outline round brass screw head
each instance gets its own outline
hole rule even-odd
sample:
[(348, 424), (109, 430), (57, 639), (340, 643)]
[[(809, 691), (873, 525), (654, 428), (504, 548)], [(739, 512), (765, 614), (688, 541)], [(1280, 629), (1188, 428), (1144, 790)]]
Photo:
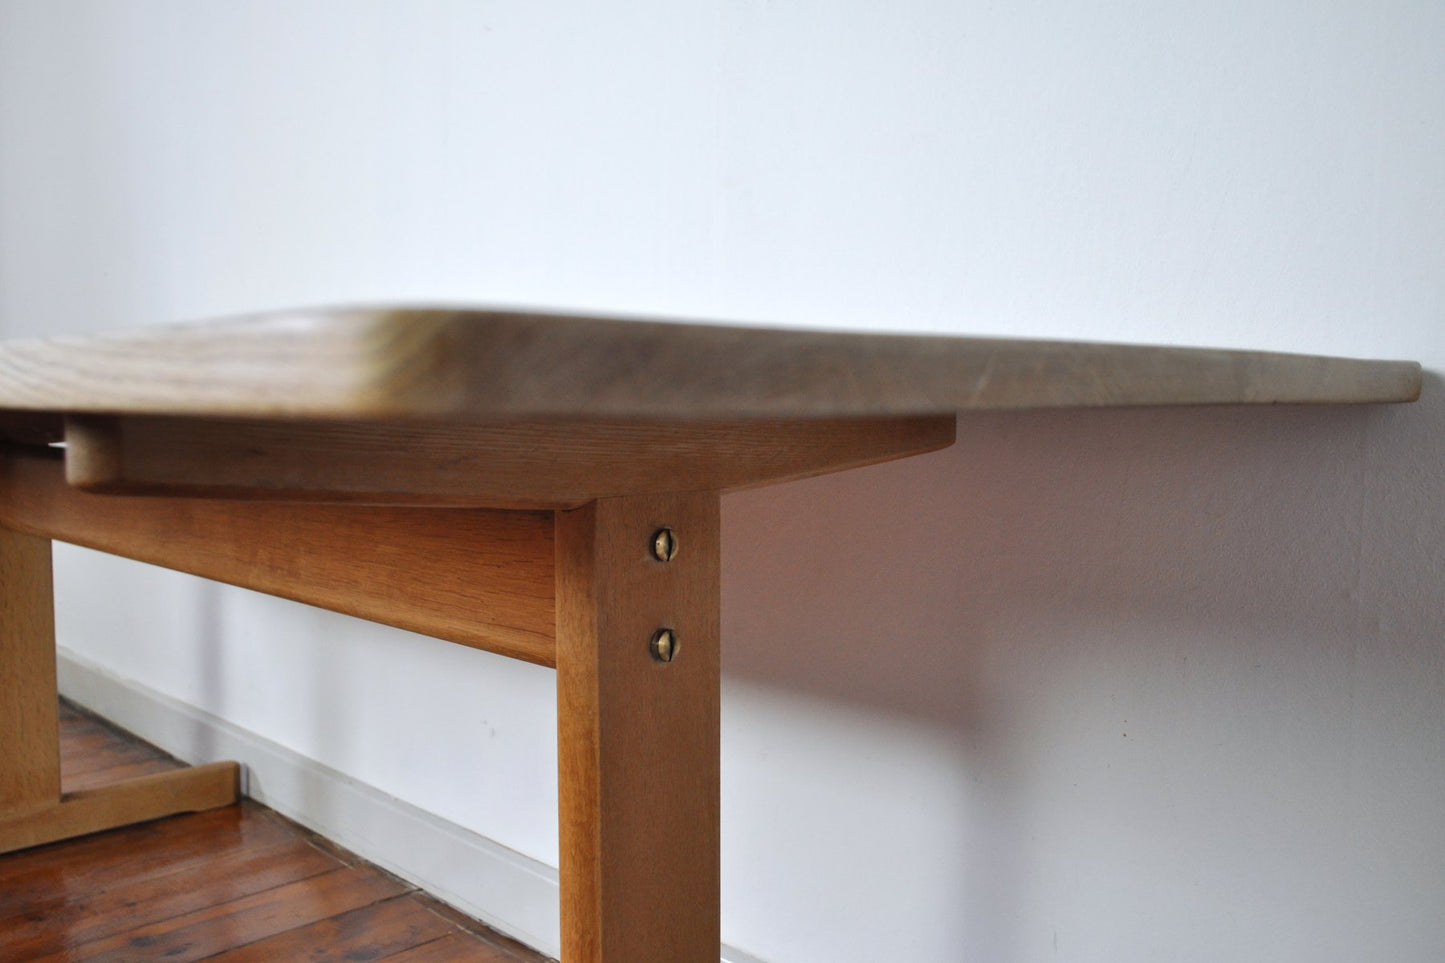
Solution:
[(677, 649), (677, 644), (675, 634), (671, 628), (660, 628), (653, 634), (650, 644), (650, 650), (653, 658), (660, 662), (669, 663), (674, 659)]
[(658, 561), (667, 562), (674, 558), (678, 549), (678, 540), (672, 529), (665, 527), (660, 529), (654, 534), (652, 544), (652, 554)]

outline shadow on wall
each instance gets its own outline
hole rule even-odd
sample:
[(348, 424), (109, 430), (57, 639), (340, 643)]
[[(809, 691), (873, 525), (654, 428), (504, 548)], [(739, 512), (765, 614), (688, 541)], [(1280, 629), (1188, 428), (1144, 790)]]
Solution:
[[(728, 497), (727, 672), (762, 682), (972, 728), (968, 682), (989, 645), (1008, 640), (1011, 625), (1061, 613), (1081, 626), (1153, 621), (1198, 626), (1224, 636), (1333, 635), (1370, 616), (1440, 618), (1432, 594), (1411, 598), (1401, 591), (1410, 571), (1440, 565), (1445, 509), (1445, 490), (1426, 483), (1445, 469), (1445, 395), (1440, 378), (1430, 376), (1423, 401), (1407, 406), (1154, 409), (1002, 413), (962, 415), (953, 448), (911, 460)], [(1374, 612), (1386, 599), (1398, 606), (1418, 605), (1419, 611)]]
[[(1445, 843), (1426, 800), (1444, 790), (1445, 610), (1438, 602), (1445, 572), (1445, 383), (1431, 375), (1420, 404), (1399, 406), (1158, 409), (989, 413), (961, 416), (954, 448), (904, 462), (728, 497), (724, 513), (724, 668), (729, 679), (919, 723), (944, 733), (983, 802), (989, 852), (957, 853), (969, 891), (988, 889), (992, 915), (971, 921), (970, 945), (995, 959), (1030, 958), (1043, 934), (1002, 933), (1057, 888), (1094, 887), (1107, 913), (1110, 865), (1086, 869), (1087, 850), (1041, 853), (1053, 831), (1066, 835), (1083, 820), (1165, 867), (1188, 858), (1192, 907), (1173, 906), (1185, 926), (1213, 900), (1246, 899), (1236, 875), (1247, 871), (1278, 926), (1288, 926), (1291, 904), (1305, 917), (1331, 912), (1354, 896), (1285, 893), (1307, 875), (1294, 859), (1333, 839), (1335, 870), (1360, 875), (1362, 862), (1395, 873), (1412, 828), (1427, 858), (1445, 858)], [(1318, 794), (1335, 801), (1301, 822), (1298, 800)], [(1258, 862), (1261, 842), (1279, 851), (1279, 866)], [(1355, 899), (1348, 914), (1369, 914), (1371, 901)]]

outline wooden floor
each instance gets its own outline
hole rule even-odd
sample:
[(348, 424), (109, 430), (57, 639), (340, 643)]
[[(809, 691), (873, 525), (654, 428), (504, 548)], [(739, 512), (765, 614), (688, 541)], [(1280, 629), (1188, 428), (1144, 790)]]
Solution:
[[(238, 806), (166, 819), (0, 857), (0, 961), (265, 961), (390, 961), (394, 963), (539, 963), (546, 958), (490, 932), (404, 883), (251, 801)], [(70, 791), (179, 766), (159, 751), (61, 703), (61, 736), (64, 789)]]

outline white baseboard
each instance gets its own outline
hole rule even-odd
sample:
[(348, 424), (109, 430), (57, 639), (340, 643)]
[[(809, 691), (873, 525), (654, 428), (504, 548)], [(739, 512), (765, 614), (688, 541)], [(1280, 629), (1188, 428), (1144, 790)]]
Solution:
[[(497, 930), (555, 958), (560, 954), (559, 887), (556, 869), (427, 812), (211, 714), (112, 673), (63, 647), (57, 651), (60, 694), (192, 765), (227, 759), (242, 763), (245, 794), (361, 856)], [(764, 963), (753, 957), (724, 945), (721, 963)]]

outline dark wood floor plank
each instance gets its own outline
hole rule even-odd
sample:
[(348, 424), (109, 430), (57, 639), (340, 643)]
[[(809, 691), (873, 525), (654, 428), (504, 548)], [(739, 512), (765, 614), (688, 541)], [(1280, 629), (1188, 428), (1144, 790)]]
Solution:
[(125, 747), (142, 750), (157, 755), (164, 755), (159, 750), (133, 738), (129, 734), (94, 717), (73, 710), (60, 716), (59, 727), (62, 738), (60, 749), (62, 757), (78, 757), (93, 753)]
[(238, 812), (226, 808), (203, 814), (210, 817), (202, 822), (180, 818), (159, 820), (120, 830), (96, 834), (24, 850), (0, 857), (0, 905), (10, 892), (13, 884), (36, 875), (52, 874), (61, 879), (105, 869), (113, 858), (145, 848), (159, 853), (188, 844), (195, 845), (197, 838), (215, 834), (223, 838), (236, 835), (242, 820)]
[(73, 710), (66, 711), (62, 709), (58, 716), (58, 725), (68, 744), (61, 747), (62, 752), (76, 752), (106, 742), (126, 739), (125, 733), (116, 727), (107, 724), (92, 716)]
[(23, 917), (0, 920), (0, 959), (39, 959), (48, 955), (59, 955), (111, 936), (266, 891), (337, 869), (337, 861), (298, 838), (279, 846), (234, 852), (169, 874), (32, 907)]
[(0, 916), (12, 911), (14, 902), (28, 900), (38, 891), (84, 893), (171, 872), (190, 864), (207, 862), (229, 852), (275, 844), (287, 839), (289, 833), (269, 820), (246, 818), (245, 807), (230, 807), (207, 812), (168, 818), (18, 853), (0, 860)]
[(348, 867), (237, 900), (219, 904), (77, 947), (62, 956), (38, 958), (52, 963), (91, 960), (119, 963), (147, 959), (162, 959), (174, 963), (201, 959), (401, 894), (407, 890), (399, 882), (367, 867)]
[(468, 933), (453, 933), (453, 934), (385, 958), (386, 963), (520, 963), (520, 958), (505, 950), (487, 944)]
[[(61, 877), (45, 872), (15, 876), (6, 888), (4, 904), (0, 904), (0, 926), (15, 915), (32, 916), (49, 907), (92, 902), (102, 895), (165, 885), (165, 880), (202, 876), (228, 866), (240, 865), (256, 856), (277, 857), (312, 847), (293, 835), (274, 832), (273, 827), (260, 827), (259, 831), (248, 833), (244, 845), (225, 847), (209, 846), (203, 838), (192, 840), (187, 846), (174, 846), (164, 859), (138, 860), (121, 854), (94, 864), (86, 873), (77, 872)], [(327, 869), (340, 868), (340, 863), (323, 853)]]
[(174, 770), (181, 767), (167, 759), (143, 759), (138, 761), (124, 762), (83, 772), (62, 772), (62, 792), (69, 793), (92, 789), (141, 776)]
[(345, 913), (212, 957), (213, 963), (272, 963), (279, 960), (305, 959), (314, 963), (339, 960), (351, 963), (380, 960), (456, 932), (452, 925), (408, 898), (397, 898)]
[(546, 959), (526, 945), (504, 936), (465, 914), (422, 891), (418, 891), (410, 897), (480, 942), (493, 951), (503, 954), (499, 959), (540, 963)]
[[(225, 960), (387, 960), (396, 963), (543, 963), (545, 957), (487, 930), (480, 923), (386, 875), (349, 852), (252, 801), (234, 807), (174, 817), (0, 856), (0, 961), (190, 960), (224, 955)], [(64, 789), (74, 791), (180, 765), (176, 760), (62, 701), (60, 720)]]
[(98, 771), (128, 764), (148, 764), (163, 765), (169, 768), (181, 768), (182, 764), (156, 748), (97, 718), (81, 712), (62, 701), (60, 715), (60, 747), (63, 789), (68, 792), (86, 787), (82, 785), (72, 785), (79, 776), (92, 776)]
[(70, 735), (93, 732), (98, 728), (113, 732), (124, 732), (115, 725), (104, 722), (97, 717), (89, 713), (78, 709), (70, 703), (60, 700), (57, 718), (62, 731)]
[(125, 745), (126, 741), (122, 735), (101, 725), (97, 721), (79, 714), (60, 719), (60, 729), (63, 739), (60, 748), (62, 758), (77, 757)]
[(100, 746), (83, 754), (61, 754), (62, 783), (65, 784), (66, 778), (89, 773), (95, 770), (123, 764), (131, 764), (165, 759), (149, 747), (133, 744), (119, 743), (113, 747), (107, 746)]
[(98, 767), (153, 758), (159, 755), (143, 747), (137, 748), (113, 736), (97, 734), (92, 736), (86, 736), (84, 743), (62, 743), (61, 761), (62, 773), (80, 774)]

